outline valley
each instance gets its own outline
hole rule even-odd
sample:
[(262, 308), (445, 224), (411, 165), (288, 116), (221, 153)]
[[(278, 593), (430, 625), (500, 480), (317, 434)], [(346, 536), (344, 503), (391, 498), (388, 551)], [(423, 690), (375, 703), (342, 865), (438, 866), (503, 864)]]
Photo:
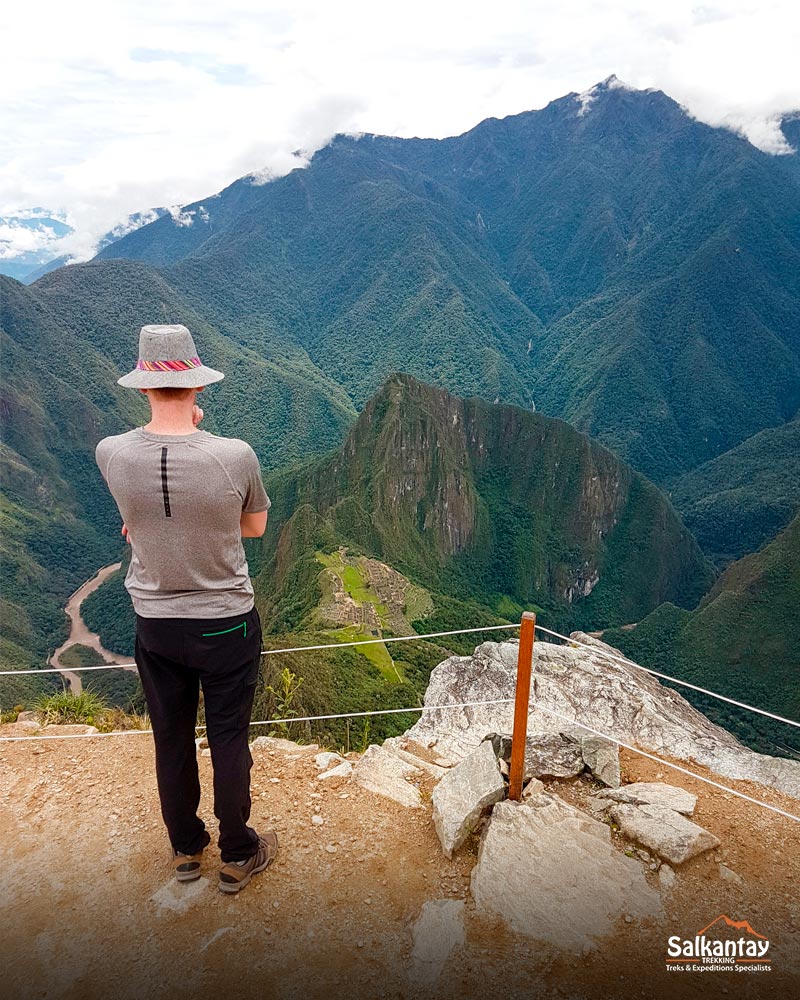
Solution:
[[(87, 627), (81, 615), (81, 605), (86, 597), (97, 590), (109, 576), (121, 568), (121, 563), (114, 563), (100, 569), (92, 578), (84, 582), (68, 600), (65, 611), (71, 622), (70, 636), (58, 647), (47, 662), (49, 666), (61, 668), (61, 674), (69, 683), (70, 691), (76, 695), (81, 693), (83, 686), (81, 674), (68, 668), (77, 664), (67, 664), (65, 654), (77, 647), (82, 655), (86, 650), (95, 652), (100, 663), (109, 663), (130, 662), (128, 657), (122, 658), (106, 649), (102, 646), (99, 636)], [(126, 667), (133, 672), (136, 668)]]
[[(591, 88), (591, 103), (569, 93), (539, 110), (485, 120), (462, 134), (440, 140), (338, 135), (305, 166), (266, 184), (247, 176), (185, 209), (186, 225), (162, 211), (85, 263), (54, 268), (28, 285), (0, 276), (0, 336), (3, 350), (2, 543), (3, 628), (0, 659), (8, 669), (71, 663), (67, 599), (98, 569), (121, 559), (118, 516), (93, 460), (97, 439), (146, 422), (146, 402), (115, 382), (132, 364), (139, 327), (146, 322), (183, 322), (191, 329), (206, 361), (227, 375), (204, 396), (206, 430), (250, 441), (260, 459), (273, 506), (266, 538), (246, 546), (256, 597), (270, 642), (373, 638), (511, 621), (531, 607), (556, 629), (619, 630), (619, 643), (639, 642), (645, 659), (788, 709), (800, 692), (790, 612), (796, 587), (784, 551), (797, 510), (800, 461), (800, 200), (795, 151), (771, 157), (731, 130), (703, 125), (661, 91), (637, 90), (611, 77)], [(441, 646), (422, 643), (402, 662), (382, 643), (305, 662), (304, 710), (420, 696)], [(132, 618), (119, 571), (88, 598), (82, 612), (104, 646), (128, 653)], [(0, 678), (0, 709), (31, 701), (49, 687), (48, 678)], [(777, 613), (749, 620), (745, 597), (763, 591)], [(727, 641), (746, 624), (752, 642)], [(73, 646), (73, 658), (105, 655)], [(743, 739), (771, 738), (743, 728)]]

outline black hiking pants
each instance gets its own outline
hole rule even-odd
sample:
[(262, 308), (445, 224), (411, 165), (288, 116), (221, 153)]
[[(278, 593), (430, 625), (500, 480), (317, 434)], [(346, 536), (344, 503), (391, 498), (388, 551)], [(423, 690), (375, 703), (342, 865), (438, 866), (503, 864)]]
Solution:
[(260, 662), (262, 627), (256, 607), (247, 613), (225, 618), (148, 618), (137, 615), (135, 657), (154, 733), (156, 772), (162, 814), (173, 849), (192, 855), (210, 843), (210, 836), (198, 814), (200, 791), (195, 738), (200, 685), (203, 691), (207, 733), (213, 768), (214, 812), (219, 821), (219, 846), (223, 862), (245, 860), (256, 853), (258, 846), (257, 832), (247, 824), (251, 810), (250, 773), (253, 762), (248, 743), (248, 731)]

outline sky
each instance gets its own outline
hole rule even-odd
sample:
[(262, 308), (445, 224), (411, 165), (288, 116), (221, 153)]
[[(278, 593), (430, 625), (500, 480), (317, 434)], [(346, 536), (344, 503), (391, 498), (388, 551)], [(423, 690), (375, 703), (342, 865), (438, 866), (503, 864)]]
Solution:
[[(59, 249), (81, 260), (91, 255), (97, 238), (130, 214), (159, 206), (180, 206), (210, 195), (249, 172), (267, 180), (302, 165), (338, 131), (440, 137), (461, 133), (484, 119), (539, 108), (568, 92), (581, 92), (614, 73), (631, 87), (662, 89), (700, 120), (737, 129), (766, 152), (786, 152), (777, 124), (780, 113), (800, 109), (800, 7), (795, 0), (765, 0), (694, 3), (683, 0), (506, 0), (495, 4), (470, 0), (404, 0), (403, 4), (361, 0), (326, 2), (258, 0), (43, 0), (37, 3), (7, 3), (0, 13), (0, 94), (0, 216), (24, 214), (39, 205), (66, 218), (76, 230)], [(6, 227), (0, 238), (6, 256), (36, 245), (36, 230)]]

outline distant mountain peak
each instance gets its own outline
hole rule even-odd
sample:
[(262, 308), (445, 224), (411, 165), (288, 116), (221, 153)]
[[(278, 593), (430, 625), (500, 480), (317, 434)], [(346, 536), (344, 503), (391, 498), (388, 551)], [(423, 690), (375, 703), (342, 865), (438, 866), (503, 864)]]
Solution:
[(613, 73), (598, 84), (596, 86), (601, 89), (615, 89), (619, 88), (630, 89), (637, 89), (627, 84)]
[(664, 105), (668, 105), (682, 114), (688, 114), (687, 109), (656, 87), (640, 88), (621, 80), (616, 74), (612, 74), (581, 93), (571, 93), (558, 101), (570, 101), (578, 103), (577, 117), (583, 117), (591, 110), (599, 99), (612, 93), (622, 91), (632, 96), (647, 96), (660, 99)]
[(611, 75), (579, 94), (574, 95), (576, 100), (579, 104), (578, 117), (582, 117), (588, 112), (592, 105), (598, 98), (602, 94), (619, 89), (634, 91), (638, 89), (626, 83), (612, 73)]

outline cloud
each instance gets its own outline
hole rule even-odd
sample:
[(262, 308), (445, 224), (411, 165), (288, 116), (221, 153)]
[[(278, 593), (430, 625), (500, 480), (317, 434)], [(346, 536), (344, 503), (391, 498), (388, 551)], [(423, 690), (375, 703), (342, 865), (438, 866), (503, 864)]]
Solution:
[(0, 136), (0, 216), (38, 205), (63, 212), (77, 231), (64, 239), (77, 260), (92, 254), (95, 240), (132, 214), (161, 205), (183, 206), (207, 198), (242, 175), (263, 183), (302, 165), (337, 132), (440, 136), (460, 133), (482, 120), (536, 108), (571, 91), (581, 94), (613, 73), (637, 88), (662, 88), (702, 121), (735, 129), (770, 153), (786, 150), (777, 125), (780, 113), (800, 107), (800, 77), (795, 68), (800, 46), (800, 14), (789, 0), (654, 3), (649, 0), (508, 0), (498, 7), (473, 0), (410, 0), (395, 6), (357, 0), (322, 5), (315, 0), (233, 0), (222, 7), (216, 0), (114, 0), (83, 0), (70, 6), (46, 0), (40, 5), (5, 4), (0, 19), (5, 52), (0, 63)]
[(34, 229), (20, 225), (12, 220), (0, 222), (0, 259), (11, 260), (26, 254), (36, 253), (53, 244), (57, 235), (52, 227), (43, 225)]
[(178, 205), (174, 206), (170, 206), (167, 210), (173, 222), (178, 227), (183, 228), (192, 227), (195, 215), (197, 214), (195, 210), (184, 210)]

